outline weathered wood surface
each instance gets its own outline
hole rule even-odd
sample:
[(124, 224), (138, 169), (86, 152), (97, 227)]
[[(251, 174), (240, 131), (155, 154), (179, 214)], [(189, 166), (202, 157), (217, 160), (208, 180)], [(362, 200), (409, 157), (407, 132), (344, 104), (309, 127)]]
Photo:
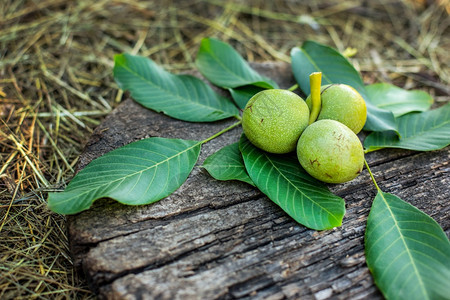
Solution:
[[(363, 241), (366, 220), (375, 191), (366, 170), (356, 179), (346, 184), (330, 185), (331, 190), (345, 199), (347, 211), (342, 227), (320, 232), (308, 229), (296, 223), (279, 208), (253, 187), (239, 182), (222, 182), (214, 180), (200, 167), (195, 167), (185, 184), (172, 195), (150, 206), (124, 206), (109, 200), (98, 200), (91, 209), (69, 218), (68, 228), (75, 264), (83, 269), (93, 290), (102, 298), (113, 299), (312, 299), (378, 299), (383, 297), (375, 286), (365, 263)], [(399, 150), (383, 150), (366, 156), (382, 189), (395, 194), (432, 216), (450, 235), (449, 202), (449, 147), (439, 151), (423, 153)], [(130, 100), (126, 100), (96, 129), (80, 159), (79, 170), (94, 158), (118, 147), (142, 138), (156, 136), (202, 140), (219, 131), (235, 121), (230, 120), (207, 124), (200, 124), (178, 121), (145, 109)], [(268, 63), (254, 66), (261, 72), (277, 80), (282, 88), (295, 84), (288, 64)], [(237, 141), (242, 129), (237, 128), (203, 146), (199, 166), (205, 158), (227, 144)]]

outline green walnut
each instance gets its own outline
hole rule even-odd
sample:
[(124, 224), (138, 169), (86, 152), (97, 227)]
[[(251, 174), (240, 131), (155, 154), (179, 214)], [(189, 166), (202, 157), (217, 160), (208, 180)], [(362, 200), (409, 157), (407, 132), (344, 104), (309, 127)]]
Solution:
[(300, 163), (305, 170), (312, 176), (324, 182), (331, 183), (341, 183), (349, 181), (353, 179), (359, 175), (363, 168), (364, 162), (364, 153), (362, 145), (356, 134), (345, 125), (335, 120), (319, 120), (307, 127), (299, 139), (297, 147), (297, 155)]
[[(329, 84), (321, 87), (321, 108), (317, 120), (329, 119), (338, 121), (344, 124), (357, 134), (361, 131), (366, 121), (367, 115), (367, 111), (365, 102), (361, 95), (353, 88), (351, 86), (343, 84)], [(306, 103), (311, 111), (311, 96), (307, 96)]]
[(260, 92), (254, 95), (248, 102), (243, 112), (242, 123), (243, 131), (252, 144), (259, 148), (268, 152), (281, 154), (290, 152), (295, 150), (299, 138), (301, 134), (308, 125), (309, 113), (308, 107), (303, 99), (296, 94), (287, 90), (277, 89), (268, 89)]

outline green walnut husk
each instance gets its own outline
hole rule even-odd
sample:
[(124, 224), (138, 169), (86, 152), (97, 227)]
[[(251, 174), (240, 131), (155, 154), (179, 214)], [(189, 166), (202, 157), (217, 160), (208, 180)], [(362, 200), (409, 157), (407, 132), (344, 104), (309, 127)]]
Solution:
[[(321, 108), (317, 120), (329, 119), (339, 121), (351, 129), (356, 134), (360, 132), (364, 126), (367, 118), (367, 110), (365, 102), (361, 95), (353, 88), (351, 86), (343, 84), (332, 84), (328, 85), (321, 86)], [(311, 96), (307, 96), (306, 102), (310, 110), (312, 105)]]
[(304, 129), (308, 126), (309, 114), (309, 110), (304, 100), (296, 94), (287, 90), (277, 89), (268, 89), (260, 92), (254, 95), (248, 102), (243, 112), (242, 123), (243, 130), (249, 141), (259, 148), (265, 151), (279, 154), (294, 151), (299, 138)]
[(300, 163), (305, 170), (313, 177), (327, 183), (341, 183), (349, 181), (355, 178), (361, 173), (364, 163), (364, 153), (362, 145), (356, 134), (345, 125), (335, 120), (319, 120), (307, 127), (299, 139), (297, 147), (297, 155)]

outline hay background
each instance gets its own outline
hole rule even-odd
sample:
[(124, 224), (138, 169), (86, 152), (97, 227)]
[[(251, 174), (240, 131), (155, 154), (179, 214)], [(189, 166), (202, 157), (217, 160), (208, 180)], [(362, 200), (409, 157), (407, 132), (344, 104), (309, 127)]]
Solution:
[(148, 56), (173, 73), (194, 68), (194, 60), (201, 39), (209, 35), (229, 42), (249, 61), (290, 61), (289, 50), (310, 39), (332, 46), (341, 51), (358, 50), (351, 60), (362, 73), (366, 83), (389, 82), (407, 89), (420, 89), (429, 92), (438, 103), (450, 100), (450, 45), (449, 24), (450, 2), (446, 0), (429, 1), (421, 0), (331, 1), (223, 1), (215, 0), (195, 1), (79, 0), (2, 0), (0, 6), (0, 299), (46, 299), (53, 298), (82, 299), (93, 298), (81, 276), (72, 267), (65, 227), (65, 217), (50, 212), (46, 207), (46, 192), (65, 185), (72, 176), (77, 159), (92, 131), (110, 111), (121, 102), (123, 95), (117, 88), (112, 76), (114, 54), (125, 52)]

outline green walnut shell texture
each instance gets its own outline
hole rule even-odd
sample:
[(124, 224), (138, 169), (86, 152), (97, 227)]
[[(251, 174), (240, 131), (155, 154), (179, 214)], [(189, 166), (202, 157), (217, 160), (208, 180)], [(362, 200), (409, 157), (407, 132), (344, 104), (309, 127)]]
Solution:
[(242, 123), (243, 130), (249, 141), (257, 147), (268, 152), (280, 154), (290, 152), (296, 149), (297, 142), (301, 134), (308, 125), (309, 117), (309, 109), (304, 100), (299, 96), (291, 91), (279, 89), (268, 89), (260, 92), (254, 95), (248, 102), (243, 112)]
[(364, 153), (362, 145), (356, 134), (346, 126), (339, 122), (334, 120), (319, 120), (307, 127), (299, 139), (297, 147), (297, 155), (300, 163), (305, 170), (312, 176), (324, 182), (331, 183), (341, 183), (349, 181), (353, 179), (359, 175), (363, 168), (364, 162)]
[[(352, 130), (356, 134), (360, 132), (365, 124), (367, 116), (367, 110), (365, 102), (361, 95), (353, 88), (351, 86), (343, 84), (331, 84), (329, 85), (325, 85), (321, 87), (321, 108), (317, 120), (329, 119), (338, 121), (344, 124)], [(311, 108), (311, 95), (305, 100), (310, 110)]]

